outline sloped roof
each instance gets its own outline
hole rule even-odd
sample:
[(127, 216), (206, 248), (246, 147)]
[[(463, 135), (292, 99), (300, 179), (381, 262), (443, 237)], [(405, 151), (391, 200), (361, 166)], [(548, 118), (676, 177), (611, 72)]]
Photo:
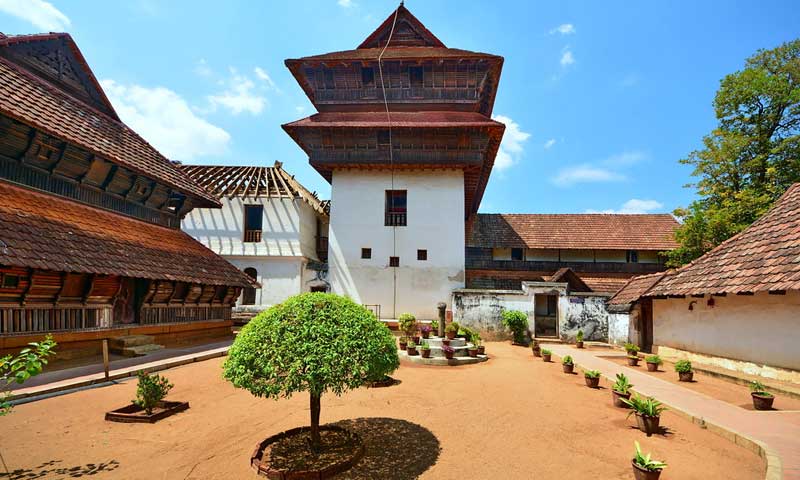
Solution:
[(795, 183), (780, 197), (769, 211), (749, 227), (694, 261), (666, 277), (648, 292), (646, 296), (735, 293), (752, 293), (766, 291), (800, 290), (800, 183)]
[(160, 182), (198, 200), (201, 206), (220, 207), (218, 201), (182, 172), (139, 135), (123, 123), (58, 89), (8, 59), (0, 57), (0, 113), (48, 134), (81, 147), (96, 155), (130, 169), (136, 173)]
[(0, 181), (0, 258), (0, 264), (56, 271), (116, 275), (137, 278), (244, 287), (254, 285), (251, 278), (182, 231), (145, 222), (87, 205)]
[(384, 127), (401, 128), (407, 127), (412, 128), (487, 127), (505, 130), (505, 125), (476, 112), (440, 111), (406, 112), (392, 112), (389, 120), (385, 111), (381, 112), (328, 112), (318, 113), (296, 121), (288, 123), (283, 126), (287, 132), (296, 127), (339, 127), (362, 128), (380, 128)]
[(274, 167), (252, 166), (217, 166), (195, 165), (180, 165), (180, 168), (205, 189), (217, 198), (228, 197), (278, 197), (301, 198), (319, 214), (326, 216), (328, 210), (316, 194), (309, 191), (282, 168), (282, 162), (275, 162)]
[(556, 271), (548, 280), (551, 282), (561, 282), (568, 283), (572, 291), (581, 292), (588, 292), (592, 290), (573, 270), (567, 267), (563, 267)]
[(637, 301), (662, 279), (669, 272), (665, 271), (652, 274), (633, 277), (607, 302), (612, 305), (629, 305)]
[(390, 40), (388, 47), (399, 46), (425, 46), (444, 47), (445, 45), (401, 3), (398, 8), (394, 11), (357, 47), (362, 49), (386, 46), (386, 39)]
[(672, 236), (679, 223), (670, 214), (478, 214), (469, 236), (467, 246), (476, 247), (559, 249), (655, 250), (660, 251), (670, 250), (679, 246)]
[(583, 281), (593, 292), (614, 294), (627, 283), (628, 279), (622, 276), (612, 276), (612, 274), (588, 273), (583, 273), (579, 275)]

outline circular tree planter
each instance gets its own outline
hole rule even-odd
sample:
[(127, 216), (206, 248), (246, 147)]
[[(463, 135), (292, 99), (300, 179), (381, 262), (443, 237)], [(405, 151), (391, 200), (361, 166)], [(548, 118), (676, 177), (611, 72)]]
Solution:
[(691, 372), (679, 372), (679, 381), (684, 382), (692, 382), (693, 380), (693, 371), (689, 371)]
[(574, 364), (562, 364), (562, 368), (564, 373), (568, 374), (572, 374), (574, 370)]
[(755, 410), (771, 410), (775, 397), (772, 395), (764, 395), (759, 393), (753, 392), (751, 394), (753, 405)]
[(637, 412), (636, 416), (638, 427), (642, 432), (646, 433), (649, 438), (653, 433), (657, 433), (659, 429), (660, 420), (660, 416), (650, 416), (642, 415)]
[(622, 401), (624, 399), (630, 399), (631, 393), (624, 394), (612, 389), (612, 398), (614, 406), (620, 408), (630, 408), (627, 404)]
[(633, 460), (632, 463), (635, 480), (658, 480), (661, 474), (661, 470), (650, 471), (637, 466)]
[(185, 410), (189, 408), (189, 402), (162, 401), (157, 404), (152, 413), (148, 415), (143, 408), (133, 404), (105, 413), (105, 420), (109, 421), (127, 423), (153, 423)]
[[(257, 445), (251, 457), (251, 467), (260, 475), (271, 479), (290, 480), (325, 479), (330, 478), (351, 468), (363, 457), (365, 449), (360, 437), (355, 433), (334, 425), (320, 426), (320, 431), (324, 443), (327, 437), (337, 447), (328, 449), (327, 453), (324, 445), (322, 451), (316, 454), (312, 453), (308, 446), (309, 427), (294, 428), (269, 437)], [(294, 467), (289, 464), (302, 465), (302, 467)], [(305, 458), (301, 458), (306, 450)]]

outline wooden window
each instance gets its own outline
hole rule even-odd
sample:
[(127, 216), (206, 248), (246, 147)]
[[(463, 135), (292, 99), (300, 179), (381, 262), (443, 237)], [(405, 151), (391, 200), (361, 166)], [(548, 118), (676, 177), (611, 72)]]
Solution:
[(372, 252), (371, 248), (362, 248), (361, 251), (361, 258), (364, 259), (371, 259)]
[(399, 257), (394, 256), (390, 256), (392, 257), (389, 257), (389, 266), (392, 267), (399, 267)]
[(427, 261), (428, 257), (426, 249), (418, 249), (417, 252), (417, 257), (418, 261)]
[(244, 210), (244, 242), (251, 243), (261, 242), (262, 236), (263, 214), (263, 205), (245, 205)]
[(1, 282), (0, 287), (5, 288), (13, 289), (19, 287), (19, 276), (12, 274), (0, 274)]
[(638, 251), (636, 250), (628, 250), (626, 254), (626, 261), (629, 263), (638, 263)]
[(411, 87), (423, 87), (423, 67), (419, 66), (415, 66), (413, 67), (409, 67), (409, 80)]
[(323, 73), (325, 90), (326, 89), (335, 89), (334, 72), (330, 69), (326, 69)]
[(375, 85), (374, 70), (372, 67), (362, 67), (361, 72), (362, 86), (367, 87), (371, 87)]
[(384, 145), (390, 145), (391, 136), (388, 130), (379, 130), (377, 133), (377, 143), (379, 146)]
[(385, 226), (407, 226), (407, 190), (386, 190), (385, 217)]
[(511, 251), (511, 260), (524, 260), (524, 249), (520, 248), (512, 248)]

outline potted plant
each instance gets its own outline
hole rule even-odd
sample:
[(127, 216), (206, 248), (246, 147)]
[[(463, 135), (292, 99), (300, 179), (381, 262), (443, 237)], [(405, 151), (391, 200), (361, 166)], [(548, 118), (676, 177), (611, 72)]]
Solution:
[(638, 366), (639, 360), (640, 360), (638, 356), (636, 355), (628, 355), (627, 358), (627, 362), (629, 366)]
[(445, 327), (445, 334), (447, 338), (451, 340), (454, 339), (459, 329), (459, 327), (457, 323), (456, 322), (452, 322)]
[(541, 355), (543, 359), (544, 362), (550, 362), (551, 360), (552, 353), (550, 350), (546, 349), (542, 349), (541, 351)]
[(513, 345), (526, 345), (526, 334), (528, 327), (528, 320), (527, 315), (523, 312), (515, 310), (504, 310), (502, 313), (502, 324), (512, 332), (513, 340)]
[(632, 460), (634, 475), (635, 480), (658, 480), (662, 471), (667, 465), (666, 463), (656, 460), (651, 459), (651, 454), (643, 455), (641, 451), (639, 443), (635, 441), (635, 447), (636, 451), (635, 456)]
[(569, 354), (562, 359), (562, 364), (563, 372), (568, 374), (572, 374), (574, 369), (574, 365), (572, 357)]
[(774, 400), (774, 395), (766, 391), (765, 385), (758, 381), (752, 381), (750, 385), (751, 394), (753, 405), (756, 410), (771, 410)]
[(447, 359), (452, 359), (454, 355), (455, 351), (456, 350), (452, 347), (448, 345), (442, 345), (442, 350), (444, 354)]
[(423, 324), (425, 325), (420, 326), (419, 330), (423, 339), (428, 339), (430, 336), (432, 329), (431, 325), (429, 324)]
[(658, 371), (658, 367), (663, 363), (659, 355), (647, 355), (645, 359), (647, 366), (647, 370), (650, 372), (654, 372)]
[(408, 342), (408, 338), (405, 336), (401, 336), (399, 339), (399, 345), (401, 350), (406, 350)]
[(636, 345), (632, 343), (626, 343), (625, 346), (626, 352), (627, 352), (629, 356), (636, 355), (637, 355), (640, 350), (639, 346)]
[(646, 433), (648, 437), (658, 432), (660, 420), (660, 415), (666, 408), (658, 401), (651, 397), (643, 398), (637, 395), (633, 395), (628, 399), (621, 400), (633, 409), (628, 416), (635, 414), (638, 426), (640, 430)]
[(480, 355), (484, 355), (485, 353), (485, 347), (482, 343), (482, 339), (481, 339), (480, 335), (476, 334), (474, 338), (475, 343), (477, 347), (478, 351), (477, 353)]
[(468, 348), (468, 355), (471, 357), (477, 357), (478, 353), (478, 349), (476, 345), (474, 344), (473, 344), (469, 347)]
[(407, 351), (408, 356), (415, 356), (418, 354), (417, 350), (417, 346), (416, 342), (412, 341), (407, 344), (406, 352)]
[(585, 370), (584, 373), (585, 382), (587, 387), (592, 388), (598, 388), (600, 379), (600, 372), (596, 370)]
[(430, 358), (431, 348), (430, 346), (427, 342), (423, 341), (420, 347), (420, 350), (422, 358)]
[(531, 344), (532, 352), (535, 357), (541, 357), (541, 349), (539, 344), (537, 340), (534, 339)]
[(631, 395), (630, 390), (633, 386), (628, 379), (623, 373), (617, 373), (616, 376), (616, 380), (612, 387), (612, 397), (614, 406), (621, 408), (627, 408), (628, 406), (623, 400), (629, 399)]
[(674, 367), (675, 371), (679, 374), (679, 381), (686, 382), (692, 382), (693, 378), (693, 374), (692, 365), (690, 361), (686, 360), (680, 360), (675, 363)]
[(582, 349), (584, 345), (583, 346), (584, 333), (583, 331), (579, 329), (576, 336), (576, 346), (577, 348)]
[(441, 342), (443, 346), (449, 346), (451, 341), (449, 338), (442, 338)]
[(412, 337), (416, 334), (418, 326), (417, 321), (414, 315), (409, 313), (402, 313), (398, 318), (398, 329), (407, 337)]

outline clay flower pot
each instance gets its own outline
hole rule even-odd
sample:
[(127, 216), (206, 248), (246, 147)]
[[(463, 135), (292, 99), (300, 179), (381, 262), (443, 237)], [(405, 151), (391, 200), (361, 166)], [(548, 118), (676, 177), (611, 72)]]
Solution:
[(659, 365), (660, 364), (656, 363), (647, 362), (647, 370), (650, 372), (654, 372), (658, 371), (658, 367)]
[(532, 350), (534, 357), (541, 357), (541, 349), (537, 348), (533, 349)]
[(574, 369), (574, 364), (562, 364), (562, 368), (564, 373), (568, 374), (572, 374)]
[(419, 345), (420, 343), (420, 336), (418, 335), (412, 338), (415, 344)]
[(455, 352), (449, 352), (445, 351), (444, 354), (446, 359), (453, 359), (454, 355)]
[(582, 341), (578, 342), (576, 342), (576, 348), (580, 349), (584, 348), (584, 342)]
[(450, 332), (446, 332), (446, 337), (451, 340), (455, 338), (457, 333), (452, 331)]
[(399, 343), (400, 349), (405, 351), (407, 348), (407, 343), (405, 342), (401, 342)]
[(418, 355), (418, 353), (416, 347), (407, 347), (407, 354), (410, 356), (414, 356)]
[(430, 337), (430, 331), (422, 331), (422, 338), (427, 339)]
[(622, 399), (630, 399), (631, 393), (624, 394), (616, 391), (612, 389), (612, 398), (614, 406), (620, 408), (630, 408), (627, 404), (622, 401)]
[(590, 388), (594, 388), (595, 389), (599, 387), (600, 377), (591, 378), (587, 377), (584, 377), (585, 379), (586, 386)]
[(693, 371), (689, 371), (691, 372), (679, 372), (679, 381), (684, 382), (692, 382), (693, 378)]
[(551, 360), (551, 354), (540, 354), (543, 359), (544, 362), (550, 362)]
[(771, 410), (775, 397), (771, 395), (765, 395), (761, 393), (757, 392), (752, 392), (751, 395), (753, 403), (755, 410)]
[(638, 366), (639, 361), (639, 357), (630, 356), (626, 358), (629, 366)]
[(472, 357), (477, 357), (478, 353), (478, 349), (476, 348), (469, 348), (468, 351), (469, 356)]
[(424, 358), (430, 358), (431, 350), (429, 349), (424, 349), (420, 351), (421, 353), (421, 357)]
[(634, 476), (634, 480), (658, 480), (661, 474), (661, 470), (650, 471), (642, 468), (637, 465), (632, 461)]
[(484, 355), (485, 353), (485, 346), (482, 345), (478, 347), (478, 352), (476, 352), (480, 355)]
[(641, 431), (645, 432), (648, 437), (655, 433), (659, 431), (660, 416), (648, 416), (642, 415), (637, 412), (636, 417), (638, 426)]
[(442, 341), (441, 341), (443, 346), (449, 346), (450, 344), (450, 339), (442, 339)]

